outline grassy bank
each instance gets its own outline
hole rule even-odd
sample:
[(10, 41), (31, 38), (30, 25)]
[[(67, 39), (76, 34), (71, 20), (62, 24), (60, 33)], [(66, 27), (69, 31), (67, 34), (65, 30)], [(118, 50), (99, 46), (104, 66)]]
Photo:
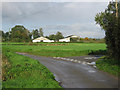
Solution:
[(98, 69), (109, 73), (113, 75), (118, 76), (118, 73), (120, 76), (120, 63), (119, 65), (118, 60), (114, 60), (106, 57), (103, 57), (99, 59), (96, 63), (96, 65)]
[(3, 50), (3, 65), (2, 69), (3, 71), (3, 75), (2, 80), (3, 78), (2, 87), (5, 88), (60, 88), (59, 84), (53, 79), (55, 78), (51, 72), (44, 66), (41, 64), (36, 60), (29, 58), (25, 56), (19, 55), (15, 53), (12, 50), (5, 48)]
[(43, 56), (58, 57), (58, 56), (61, 57), (75, 56), (86, 55), (92, 51), (102, 50), (106, 50), (106, 45), (103, 43), (53, 43), (55, 44), (51, 43), (40, 43), (42, 44), (34, 45), (18, 45), (20, 44), (16, 45), (3, 45), (3, 49), (6, 48), (9, 50), (11, 50), (15, 52), (25, 52), (31, 54)]

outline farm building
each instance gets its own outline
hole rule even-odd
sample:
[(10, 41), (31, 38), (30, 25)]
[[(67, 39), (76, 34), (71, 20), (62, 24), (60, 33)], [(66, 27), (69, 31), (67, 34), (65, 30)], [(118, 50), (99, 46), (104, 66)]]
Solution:
[(75, 35), (72, 35), (68, 36), (63, 39), (59, 39), (59, 42), (70, 42), (72, 38), (79, 38), (79, 37)]
[(40, 37), (35, 39), (31, 42), (54, 42), (54, 40), (50, 40), (44, 37)]
[(80, 37), (75, 35), (71, 35), (66, 37), (74, 38), (78, 38)]
[(70, 38), (68, 37), (69, 38), (59, 39), (59, 42), (70, 42)]

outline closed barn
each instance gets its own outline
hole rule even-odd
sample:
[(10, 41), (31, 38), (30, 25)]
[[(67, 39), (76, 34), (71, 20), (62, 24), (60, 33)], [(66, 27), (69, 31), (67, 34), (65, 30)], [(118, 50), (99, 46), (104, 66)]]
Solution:
[(54, 42), (54, 40), (50, 40), (44, 37), (40, 37), (35, 39), (31, 42)]

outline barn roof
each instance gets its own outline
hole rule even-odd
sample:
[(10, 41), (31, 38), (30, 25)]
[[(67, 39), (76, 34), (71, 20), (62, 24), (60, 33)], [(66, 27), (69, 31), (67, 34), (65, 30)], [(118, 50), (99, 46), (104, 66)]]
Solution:
[(39, 37), (33, 40), (50, 40), (44, 37)]

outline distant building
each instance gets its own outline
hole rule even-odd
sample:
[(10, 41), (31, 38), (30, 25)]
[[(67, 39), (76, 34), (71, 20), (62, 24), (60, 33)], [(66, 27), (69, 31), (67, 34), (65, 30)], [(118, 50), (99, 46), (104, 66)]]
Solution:
[(70, 42), (72, 38), (78, 38), (80, 37), (75, 35), (72, 35), (68, 36), (63, 39), (59, 39), (59, 42)]
[(62, 39), (59, 39), (59, 42), (70, 42), (70, 37)]
[(35, 39), (31, 42), (54, 42), (54, 40), (50, 40), (44, 37), (40, 37)]
[(67, 39), (67, 37), (74, 38), (78, 38), (80, 37), (75, 35), (71, 35), (66, 37)]

